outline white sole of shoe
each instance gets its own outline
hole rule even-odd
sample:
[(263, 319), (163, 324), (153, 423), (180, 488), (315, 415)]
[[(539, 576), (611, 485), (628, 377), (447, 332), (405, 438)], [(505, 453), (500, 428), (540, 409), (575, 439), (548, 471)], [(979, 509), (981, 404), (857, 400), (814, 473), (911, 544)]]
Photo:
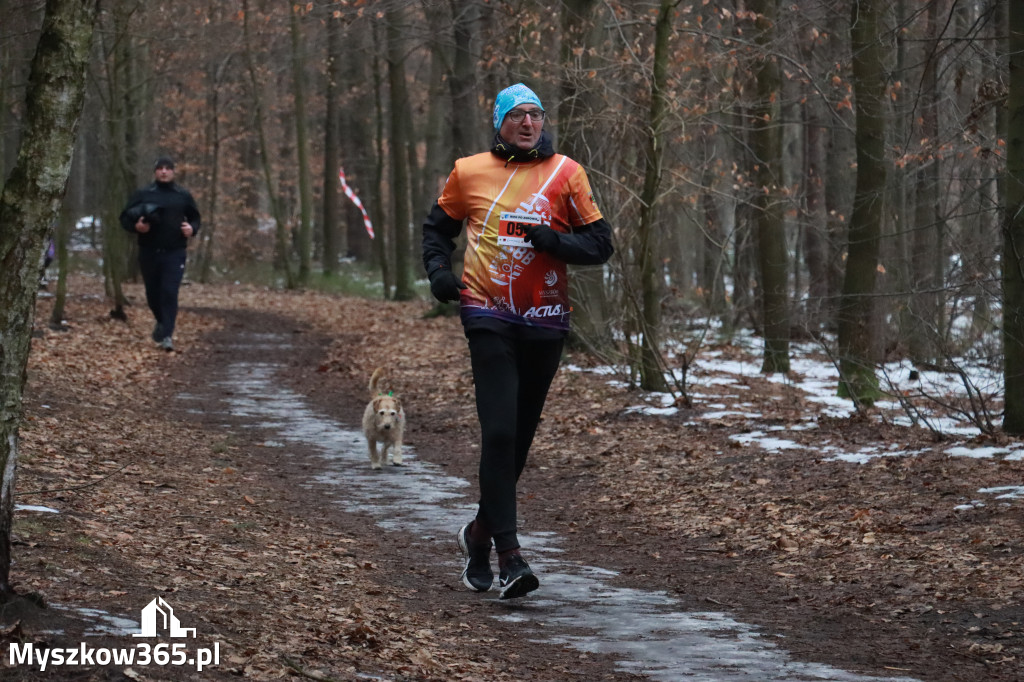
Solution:
[(470, 559), (468, 544), (466, 537), (467, 524), (457, 533), (457, 541), (459, 548), (462, 553), (465, 560), (465, 566), (461, 575), (461, 580), (466, 587), (477, 592), (488, 592), (493, 584), (493, 577), (490, 585), (485, 588), (481, 589), (473, 584), (468, 578), (468, 574)]

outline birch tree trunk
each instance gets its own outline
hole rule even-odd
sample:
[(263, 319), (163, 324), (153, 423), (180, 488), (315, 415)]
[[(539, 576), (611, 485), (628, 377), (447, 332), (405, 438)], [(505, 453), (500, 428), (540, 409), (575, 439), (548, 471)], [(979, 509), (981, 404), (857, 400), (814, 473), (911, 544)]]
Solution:
[(38, 285), (39, 265), (47, 232), (57, 217), (70, 169), (75, 137), (84, 98), (87, 68), (98, 2), (94, 0), (47, 0), (42, 30), (33, 59), (26, 94), (26, 115), (17, 160), (0, 197), (0, 595), (10, 595), (11, 530), (18, 445), (18, 429), (23, 407), (23, 395)]

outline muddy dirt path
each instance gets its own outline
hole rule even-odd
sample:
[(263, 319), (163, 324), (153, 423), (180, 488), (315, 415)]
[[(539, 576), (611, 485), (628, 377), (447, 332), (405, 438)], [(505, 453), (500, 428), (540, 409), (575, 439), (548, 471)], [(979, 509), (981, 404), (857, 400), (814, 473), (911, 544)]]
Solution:
[[(654, 680), (832, 680), (840, 681), (911, 680), (907, 677), (868, 677), (825, 665), (801, 661), (771, 637), (721, 611), (688, 612), (656, 582), (640, 589), (618, 585), (616, 572), (598, 564), (602, 556), (566, 552), (560, 524), (549, 525), (550, 520), (531, 520), (521, 539), (543, 581), (543, 589), (526, 599), (500, 603), (493, 593), (478, 595), (464, 591), (458, 579), (460, 565), (453, 555), (453, 533), (472, 512), (473, 485), (429, 461), (430, 451), (418, 452), (415, 437), (408, 447), (406, 465), (375, 471), (368, 467), (365, 442), (356, 428), (352, 405), (316, 405), (307, 395), (312, 387), (285, 380), (289, 365), (311, 356), (308, 336), (267, 332), (267, 323), (245, 329), (235, 327), (216, 344), (225, 361), (205, 373), (204, 387), (178, 396), (195, 415), (221, 423), (230, 418), (236, 431), (257, 429), (265, 447), (278, 449), (299, 468), (289, 467), (288, 484), (309, 490), (310, 500), (347, 535), (393, 549), (375, 559), (391, 577), (434, 614), (470, 610), (473, 617), (468, 629), (488, 634), (505, 653), (529, 649), (531, 664), (541, 678), (558, 679), (558, 671), (574, 668), (578, 661), (594, 658), (587, 679), (625, 679), (630, 672)], [(465, 442), (451, 444), (472, 452)]]
[[(184, 669), (112, 666), (39, 672), (6, 665), (4, 679), (279, 679), (288, 675), (343, 680), (850, 680), (1020, 680), (1021, 610), (1016, 546), (999, 540), (1021, 526), (1016, 507), (953, 517), (944, 512), (960, 485), (959, 462), (924, 456), (864, 468), (729, 445), (737, 426), (719, 420), (697, 428), (627, 413), (628, 397), (599, 380), (563, 370), (556, 382), (521, 489), (520, 514), (527, 556), (541, 576), (541, 590), (516, 604), (463, 588), (453, 534), (471, 511), (477, 454), (471, 379), (457, 320), (423, 318), (424, 307), (244, 288), (195, 288), (190, 290), (177, 354), (152, 350), (146, 326), (111, 324), (98, 296), (76, 299), (78, 322), (71, 333), (39, 332), (27, 401), (22, 490), (60, 490), (18, 501), (45, 504), (57, 513), (20, 511), (15, 526), (18, 589), (39, 591), (55, 606), (41, 617), (2, 618), (7, 639), (53, 646), (81, 641), (123, 644), (139, 624), (139, 610), (157, 594), (171, 602), (186, 624), (223, 645), (223, 663), (200, 674)], [(369, 373), (380, 363), (390, 367), (409, 416), (407, 466), (371, 472), (358, 429)], [(853, 423), (822, 422), (821, 428), (853, 442), (918, 436)], [(805, 414), (791, 396), (777, 392), (758, 403), (765, 420)], [(825, 520), (833, 530), (820, 540), (782, 552), (775, 539), (780, 527), (790, 534), (817, 532)], [(871, 531), (886, 547), (850, 542)], [(1010, 472), (992, 467), (992, 484)]]
[[(760, 602), (720, 566), (716, 556), (688, 555), (676, 569), (701, 576), (695, 584), (726, 582), (699, 594), (681, 594), (677, 580), (660, 581), (648, 557), (657, 554), (650, 537), (614, 518), (579, 533), (574, 493), (593, 494), (581, 481), (594, 478), (588, 470), (550, 472), (524, 482), (524, 532), (545, 585), (533, 598), (511, 605), (465, 591), (458, 579), (459, 566), (450, 537), (472, 506), (476, 446), (472, 429), (444, 428), (442, 410), (409, 404), (409, 466), (370, 473), (356, 426), (365, 400), (363, 386), (337, 374), (318, 372), (328, 340), (244, 315), (227, 326), (211, 366), (199, 370), (205, 377), (217, 372), (232, 399), (202, 408), (208, 416), (233, 410), (249, 429), (261, 424), (275, 446), (289, 453), (289, 485), (305, 489), (331, 523), (374, 550), (374, 560), (391, 582), (409, 595), (407, 607), (428, 618), (458, 619), (465, 632), (475, 633), (484, 646), (481, 655), (501, 659), (535, 679), (559, 679), (559, 671), (576, 670), (583, 679), (628, 679), (633, 673), (646, 679), (779, 680), (941, 679), (936, 672), (905, 667), (877, 650), (857, 650), (871, 634), (862, 622), (844, 640), (843, 629), (853, 620), (813, 616), (829, 624), (804, 629), (757, 627), (726, 608), (742, 592), (746, 614)], [(800, 622), (801, 615), (775, 613), (763, 620)], [(759, 603), (769, 612), (778, 609), (778, 594)], [(629, 537), (639, 540), (633, 551)]]

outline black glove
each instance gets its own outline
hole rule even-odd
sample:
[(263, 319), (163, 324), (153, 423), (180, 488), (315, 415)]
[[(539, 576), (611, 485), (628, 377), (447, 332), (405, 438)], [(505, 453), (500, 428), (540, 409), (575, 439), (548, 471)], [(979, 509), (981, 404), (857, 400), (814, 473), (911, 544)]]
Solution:
[(540, 252), (552, 252), (559, 247), (560, 241), (558, 233), (549, 227), (542, 225), (530, 225), (525, 228), (525, 239), (533, 244), (534, 248)]
[(460, 300), (460, 290), (468, 288), (455, 276), (449, 267), (441, 267), (436, 269), (429, 275), (430, 287), (432, 295), (441, 302), (456, 301)]

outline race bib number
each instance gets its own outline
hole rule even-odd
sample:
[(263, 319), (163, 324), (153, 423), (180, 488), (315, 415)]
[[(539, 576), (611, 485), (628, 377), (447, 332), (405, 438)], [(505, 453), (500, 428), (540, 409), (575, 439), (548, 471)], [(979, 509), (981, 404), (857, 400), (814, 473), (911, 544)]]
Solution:
[(502, 212), (499, 216), (499, 230), (497, 242), (499, 245), (533, 249), (533, 244), (525, 240), (526, 226), (543, 224), (541, 216), (514, 212)]

